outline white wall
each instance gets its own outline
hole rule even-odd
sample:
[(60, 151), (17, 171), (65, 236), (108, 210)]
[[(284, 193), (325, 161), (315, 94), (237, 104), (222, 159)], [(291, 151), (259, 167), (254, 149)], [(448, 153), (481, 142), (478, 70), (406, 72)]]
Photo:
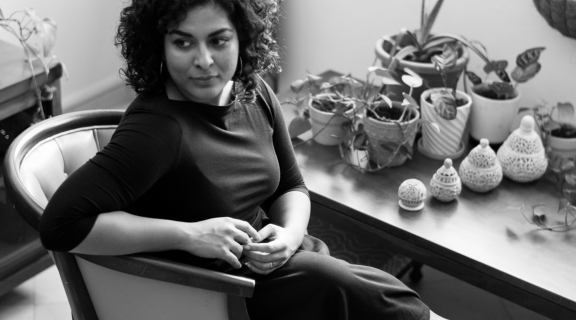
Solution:
[[(306, 71), (317, 74), (329, 68), (345, 73), (351, 72), (355, 77), (364, 78), (367, 67), (373, 64), (375, 41), (384, 34), (395, 34), (402, 28), (418, 29), (420, 21), (420, 0), (288, 0), (283, 3), (283, 19), (279, 39), (283, 47), (283, 71), (279, 80), (280, 89), (286, 89), (292, 80), (303, 77)], [(527, 83), (517, 86), (522, 95), (521, 104), (529, 107), (543, 100), (550, 104), (560, 101), (569, 101), (576, 105), (576, 39), (565, 37), (550, 27), (537, 11), (532, 0), (445, 0), (432, 31), (436, 33), (454, 33), (482, 42), (488, 49), (490, 58), (497, 60), (507, 59), (512, 66), (518, 54), (528, 48), (539, 46), (547, 47), (541, 56), (542, 71)], [(483, 76), (483, 63), (471, 53), (469, 69)]]
[(65, 112), (78, 108), (82, 105), (111, 92), (117, 92), (117, 96), (133, 96), (131, 92), (125, 88), (119, 76), (118, 71), (121, 66), (121, 61), (119, 53), (114, 45), (114, 37), (121, 9), (124, 5), (121, 0), (0, 0), (0, 6), (5, 16), (28, 7), (34, 7), (37, 15), (41, 18), (49, 17), (56, 21), (58, 27), (56, 47), (54, 52), (60, 61), (64, 63), (69, 73), (69, 80), (62, 78), (63, 107)]

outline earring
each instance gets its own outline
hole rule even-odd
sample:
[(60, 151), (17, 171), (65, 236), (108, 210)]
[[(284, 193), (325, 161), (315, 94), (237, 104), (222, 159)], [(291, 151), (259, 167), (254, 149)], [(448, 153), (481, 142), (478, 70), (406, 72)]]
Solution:
[[(233, 77), (233, 78), (237, 79), (242, 75), (243, 69), (243, 65), (241, 57), (239, 55), (239, 60), (236, 71)], [(238, 65), (240, 66), (238, 69)]]
[(160, 75), (162, 79), (163, 76), (163, 60), (161, 60), (160, 67)]

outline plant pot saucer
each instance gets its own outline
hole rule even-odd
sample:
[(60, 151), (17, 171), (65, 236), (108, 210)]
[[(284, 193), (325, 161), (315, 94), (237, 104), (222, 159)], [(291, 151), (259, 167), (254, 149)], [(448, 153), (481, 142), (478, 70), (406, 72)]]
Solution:
[(427, 157), (437, 160), (443, 160), (447, 158), (455, 159), (460, 158), (463, 154), (465, 150), (465, 145), (461, 141), (459, 149), (455, 152), (455, 153), (447, 155), (441, 155), (432, 153), (424, 147), (422, 143), (423, 139), (419, 139), (418, 142), (417, 146), (420, 153)]

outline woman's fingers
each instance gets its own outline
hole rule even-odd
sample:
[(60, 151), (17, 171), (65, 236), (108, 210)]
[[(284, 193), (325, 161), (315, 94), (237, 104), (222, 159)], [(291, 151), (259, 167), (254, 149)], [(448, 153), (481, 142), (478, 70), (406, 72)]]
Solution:
[(234, 219), (235, 227), (240, 230), (242, 231), (249, 237), (247, 241), (243, 243), (248, 243), (252, 241), (260, 241), (261, 238), (259, 234), (248, 222), (240, 220)]
[(265, 275), (270, 273), (284, 265), (285, 261), (279, 262), (271, 262), (264, 264), (258, 264), (252, 261), (250, 261), (245, 264), (249, 269), (256, 273)]

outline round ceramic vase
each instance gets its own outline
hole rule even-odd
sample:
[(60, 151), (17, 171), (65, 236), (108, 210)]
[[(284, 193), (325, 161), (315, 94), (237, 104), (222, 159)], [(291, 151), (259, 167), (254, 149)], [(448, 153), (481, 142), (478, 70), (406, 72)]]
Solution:
[[(312, 102), (315, 100), (320, 100), (323, 98), (328, 98), (331, 94), (318, 95), (319, 99), (309, 99), (308, 103), (309, 107), (312, 131), (314, 141), (320, 144), (330, 146), (338, 145), (342, 138), (346, 133), (345, 125), (350, 122), (349, 118), (329, 112), (320, 111), (312, 106)], [(352, 113), (351, 110), (346, 113)]]
[(453, 200), (457, 198), (461, 192), (462, 188), (461, 180), (456, 170), (454, 169), (452, 160), (450, 158), (446, 158), (443, 166), (439, 168), (432, 178), (430, 182), (430, 191), (433, 197), (443, 202), (448, 202)]
[(473, 191), (482, 193), (487, 192), (495, 188), (501, 183), (503, 176), (502, 168), (496, 154), (489, 145), (489, 139), (481, 139), (479, 145), (472, 149), (466, 158), (461, 163), (459, 169), (459, 173), (462, 183), (467, 187)]
[(539, 179), (545, 173), (548, 162), (545, 155), (545, 151), (540, 137), (534, 130), (535, 122), (533, 116), (527, 115), (523, 117), (519, 128), (513, 131), (498, 150), (497, 155), (499, 161), (502, 167), (504, 176), (518, 182), (529, 182)]
[(550, 159), (557, 157), (569, 160), (576, 162), (576, 138), (563, 138), (549, 135), (547, 139), (547, 144), (550, 148), (550, 156), (549, 154)]
[(399, 206), (404, 209), (410, 211), (416, 211), (421, 210), (424, 206), (424, 201), (427, 195), (427, 191), (425, 186), (422, 182), (417, 179), (408, 179), (403, 182), (399, 187), (398, 193), (399, 199)]
[(516, 91), (516, 97), (508, 100), (496, 100), (487, 98), (480, 95), (476, 94), (473, 87), (471, 91), (472, 103), (470, 118), (470, 134), (475, 140), (479, 141), (484, 137), (494, 144), (500, 144), (505, 141), (511, 131), (511, 126), (517, 113), (520, 99), (520, 94)]
[(365, 112), (362, 119), (363, 129), (367, 135), (370, 143), (370, 160), (374, 163), (378, 164), (378, 166), (382, 166), (389, 162), (388, 167), (393, 167), (401, 165), (406, 161), (407, 157), (398, 153), (389, 163), (392, 152), (382, 147), (381, 144), (398, 144), (402, 139), (407, 140), (409, 145), (413, 147), (418, 125), (417, 121), (420, 117), (420, 113), (415, 109), (416, 114), (414, 118), (407, 122), (402, 123), (399, 127), (398, 123), (380, 121), (367, 116)]
[(440, 132), (436, 131), (431, 125), (425, 124), (422, 125), (422, 138), (419, 140), (418, 147), (422, 154), (428, 157), (439, 160), (447, 158), (457, 159), (464, 153), (465, 147), (465, 134), (467, 130), (468, 119), (471, 111), (472, 100), (470, 96), (463, 92), (457, 91), (457, 98), (469, 101), (464, 105), (457, 108), (457, 114), (455, 119), (451, 120), (447, 120), (439, 116), (434, 109), (433, 105), (426, 100), (438, 89), (430, 89), (423, 92), (421, 96), (421, 105), (422, 118), (438, 124), (440, 128)]

